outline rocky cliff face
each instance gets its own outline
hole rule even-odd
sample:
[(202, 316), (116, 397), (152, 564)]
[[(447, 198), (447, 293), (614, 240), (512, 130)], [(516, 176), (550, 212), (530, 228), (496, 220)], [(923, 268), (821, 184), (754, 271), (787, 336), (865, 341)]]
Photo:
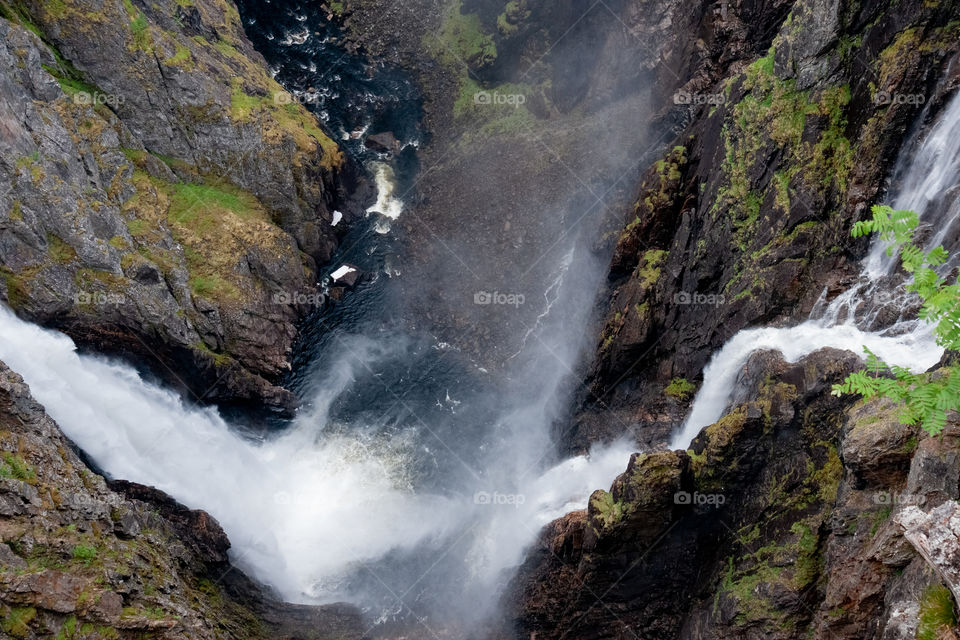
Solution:
[[(908, 3), (896, 6), (803, 1), (791, 3), (715, 3), (682, 22), (675, 45), (664, 51), (658, 85), (661, 103), (679, 103), (664, 113), (663, 123), (678, 133), (675, 145), (647, 170), (637, 200), (617, 243), (610, 271), (611, 294), (585, 406), (568, 444), (576, 450), (626, 430), (650, 447), (658, 446), (682, 418), (701, 370), (716, 349), (743, 327), (806, 316), (824, 290), (834, 296), (855, 272), (867, 244), (850, 240), (849, 229), (882, 194), (887, 177), (911, 124), (924, 108), (928, 118), (941, 106), (944, 94), (960, 81), (956, 73), (958, 7), (951, 3)], [(937, 84), (949, 67), (954, 73), (945, 84)]]
[(637, 454), (609, 491), (594, 492), (587, 510), (573, 513), (546, 528), (509, 594), (518, 637), (557, 638), (874, 638), (955, 637), (950, 635), (916, 635), (920, 632), (949, 634), (949, 619), (930, 614), (946, 588), (921, 556), (910, 547), (895, 520), (900, 511), (914, 505), (928, 509), (957, 498), (960, 485), (957, 426), (953, 424), (943, 438), (931, 438), (899, 424), (894, 410), (885, 404), (843, 401), (829, 395), (829, 385), (860, 365), (855, 354), (825, 350), (789, 366), (773, 353), (757, 353), (745, 368), (740, 383), (746, 400), (700, 434), (689, 451)]
[(355, 171), (309, 113), (272, 80), (264, 62), (243, 34), (234, 5), (218, 0), (194, 2), (68, 1), (56, 2), (0, 2), (0, 83), (2, 87), (0, 169), (6, 189), (0, 197), (0, 296), (23, 317), (64, 330), (82, 345), (132, 357), (186, 392), (192, 401), (267, 404), (289, 411), (294, 397), (276, 384), (287, 368), (299, 309), (287, 303), (299, 294), (314, 292), (317, 268), (328, 260), (338, 240), (330, 224), (334, 207), (342, 209), (348, 223), (358, 207), (347, 202)]
[(360, 638), (360, 614), (344, 606), (316, 608), (280, 604), (256, 586), (227, 561), (229, 542), (217, 522), (204, 512), (187, 510), (156, 490), (124, 482), (109, 483), (87, 467), (58, 428), (33, 399), (22, 379), (0, 362), (0, 628), (6, 638), (234, 638), (238, 640), (261, 638)]

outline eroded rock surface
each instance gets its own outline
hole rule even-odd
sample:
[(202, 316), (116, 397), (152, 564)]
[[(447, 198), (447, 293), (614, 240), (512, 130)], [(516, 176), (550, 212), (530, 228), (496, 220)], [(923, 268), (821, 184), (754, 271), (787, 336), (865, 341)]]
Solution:
[[(898, 522), (919, 522), (918, 508), (938, 522), (940, 510), (951, 509), (958, 492), (957, 427), (952, 425), (944, 437), (927, 437), (909, 428), (895, 428), (896, 410), (883, 402), (859, 403), (830, 396), (830, 384), (860, 366), (854, 354), (824, 349), (791, 366), (765, 352), (754, 356), (741, 403), (695, 438), (690, 450), (636, 455), (609, 491), (595, 492), (587, 509), (549, 524), (515, 581), (507, 600), (517, 637), (558, 638), (810, 638), (914, 638), (922, 622), (919, 612), (934, 606), (945, 588), (925, 560), (908, 543)], [(888, 463), (878, 470), (865, 462), (875, 456)]]
[(352, 220), (359, 208), (346, 200), (354, 170), (307, 110), (289, 100), (243, 34), (235, 6), (222, 0), (187, 2), (0, 2), (0, 120), (4, 133), (0, 149), (0, 176), (6, 187), (0, 197), (0, 297), (22, 317), (64, 330), (83, 346), (134, 359), (181, 389), (194, 401), (292, 409), (294, 397), (276, 384), (288, 368), (296, 323), (302, 310), (284, 302), (315, 287), (317, 266), (326, 263), (347, 225), (331, 227), (334, 207)]

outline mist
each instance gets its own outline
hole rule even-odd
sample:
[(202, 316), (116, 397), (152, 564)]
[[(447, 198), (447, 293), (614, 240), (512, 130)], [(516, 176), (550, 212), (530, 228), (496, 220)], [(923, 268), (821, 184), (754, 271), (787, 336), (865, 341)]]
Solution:
[[(597, 340), (598, 307), (615, 235), (634, 195), (630, 190), (645, 159), (672, 137), (672, 132), (647, 133), (650, 115), (645, 87), (633, 76), (621, 86), (602, 78), (603, 91), (587, 101), (593, 69), (603, 68), (608, 50), (596, 51), (590, 37), (598, 25), (586, 22), (583, 37), (569, 39), (550, 59), (555, 77), (568, 78), (556, 100), (563, 110), (534, 117), (519, 136), (505, 133), (434, 140), (421, 161), (420, 175), (409, 181), (398, 158), (367, 156), (367, 168), (378, 193), (360, 233), (348, 241), (328, 269), (355, 263), (367, 274), (364, 283), (336, 304), (317, 309), (305, 323), (296, 368), (289, 381), (304, 403), (298, 416), (278, 429), (252, 434), (229, 425), (213, 408), (199, 407), (145, 379), (128, 365), (78, 353), (68, 337), (27, 324), (4, 309), (0, 314), (0, 358), (26, 378), (36, 396), (71, 439), (109, 476), (157, 487), (188, 506), (210, 512), (221, 524), (232, 542), (231, 561), (290, 602), (318, 604), (348, 602), (360, 606), (372, 623), (413, 621), (470, 631), (496, 616), (499, 598), (545, 523), (584, 506), (592, 490), (606, 487), (625, 467), (633, 446), (625, 441), (597, 447), (586, 456), (562, 459), (558, 442)], [(523, 71), (501, 67), (496, 73), (507, 79)], [(414, 132), (401, 142), (416, 147)], [(497, 83), (478, 78), (492, 92)]]

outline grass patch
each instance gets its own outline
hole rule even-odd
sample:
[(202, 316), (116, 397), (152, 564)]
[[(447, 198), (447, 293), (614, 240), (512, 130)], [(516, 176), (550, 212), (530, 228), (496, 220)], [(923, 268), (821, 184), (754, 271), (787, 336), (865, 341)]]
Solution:
[(495, 62), (498, 54), (496, 44), (492, 36), (484, 32), (479, 16), (475, 13), (462, 13), (462, 0), (456, 0), (450, 4), (438, 34), (427, 36), (432, 39), (424, 43), (427, 49), (432, 51), (447, 67), (458, 68), (465, 65), (470, 68), (482, 68)]
[(958, 623), (951, 591), (942, 585), (928, 587), (920, 603), (919, 624), (916, 635), (917, 640), (938, 640), (944, 637), (951, 637), (952, 634), (945, 633), (953, 630)]
[(194, 60), (191, 52), (189, 48), (178, 42), (175, 42), (175, 54), (163, 61), (165, 64), (187, 70), (192, 70), (194, 67)]
[(203, 276), (199, 275), (191, 277), (189, 283), (192, 291), (197, 297), (212, 299), (231, 298), (235, 298), (239, 297), (239, 292), (233, 284), (216, 274)]
[(293, 102), (288, 93), (275, 83), (269, 94), (264, 96), (250, 95), (243, 88), (242, 82), (238, 79), (233, 82), (231, 98), (230, 115), (233, 122), (249, 122), (259, 117), (264, 119), (264, 134), (266, 138), (273, 138), (281, 134), (286, 134), (293, 138), (301, 150), (310, 150), (318, 146), (322, 151), (321, 165), (328, 170), (342, 166), (345, 157), (339, 147), (319, 126), (315, 117), (300, 104)]
[(244, 220), (262, 218), (262, 211), (259, 206), (259, 202), (253, 195), (239, 189), (227, 186), (218, 187), (200, 184), (180, 183), (172, 186), (170, 217), (172, 221), (201, 231), (216, 223), (215, 217), (219, 214), (226, 212), (237, 216)]
[(28, 465), (24, 459), (9, 452), (2, 453), (2, 462), (0, 462), (0, 477), (20, 480), (29, 484), (35, 484), (37, 480), (34, 470)]
[(144, 51), (148, 51), (152, 50), (152, 39), (149, 30), (149, 25), (143, 13), (133, 6), (131, 0), (121, 0), (130, 20), (129, 25), (132, 37), (132, 44), (131, 49)]

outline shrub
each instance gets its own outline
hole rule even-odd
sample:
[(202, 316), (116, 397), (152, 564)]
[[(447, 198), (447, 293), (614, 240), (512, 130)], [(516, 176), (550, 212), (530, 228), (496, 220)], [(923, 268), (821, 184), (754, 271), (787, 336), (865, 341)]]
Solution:
[[(888, 256), (899, 251), (903, 267), (913, 277), (906, 289), (917, 294), (923, 302), (918, 317), (927, 322), (936, 324), (936, 343), (949, 350), (960, 350), (960, 287), (954, 277), (952, 284), (935, 270), (948, 260), (948, 253), (940, 246), (926, 252), (912, 240), (919, 221), (917, 214), (910, 211), (895, 211), (886, 206), (874, 206), (872, 219), (856, 223), (852, 231), (854, 238), (873, 233), (892, 243), (888, 249)], [(915, 374), (902, 367), (887, 364), (865, 347), (867, 358), (867, 370), (850, 374), (844, 382), (833, 386), (833, 395), (858, 394), (868, 399), (879, 396), (888, 398), (901, 405), (899, 418), (902, 424), (919, 425), (931, 435), (939, 434), (945, 427), (947, 413), (960, 408), (960, 374), (956, 365), (942, 367), (934, 373)]]

